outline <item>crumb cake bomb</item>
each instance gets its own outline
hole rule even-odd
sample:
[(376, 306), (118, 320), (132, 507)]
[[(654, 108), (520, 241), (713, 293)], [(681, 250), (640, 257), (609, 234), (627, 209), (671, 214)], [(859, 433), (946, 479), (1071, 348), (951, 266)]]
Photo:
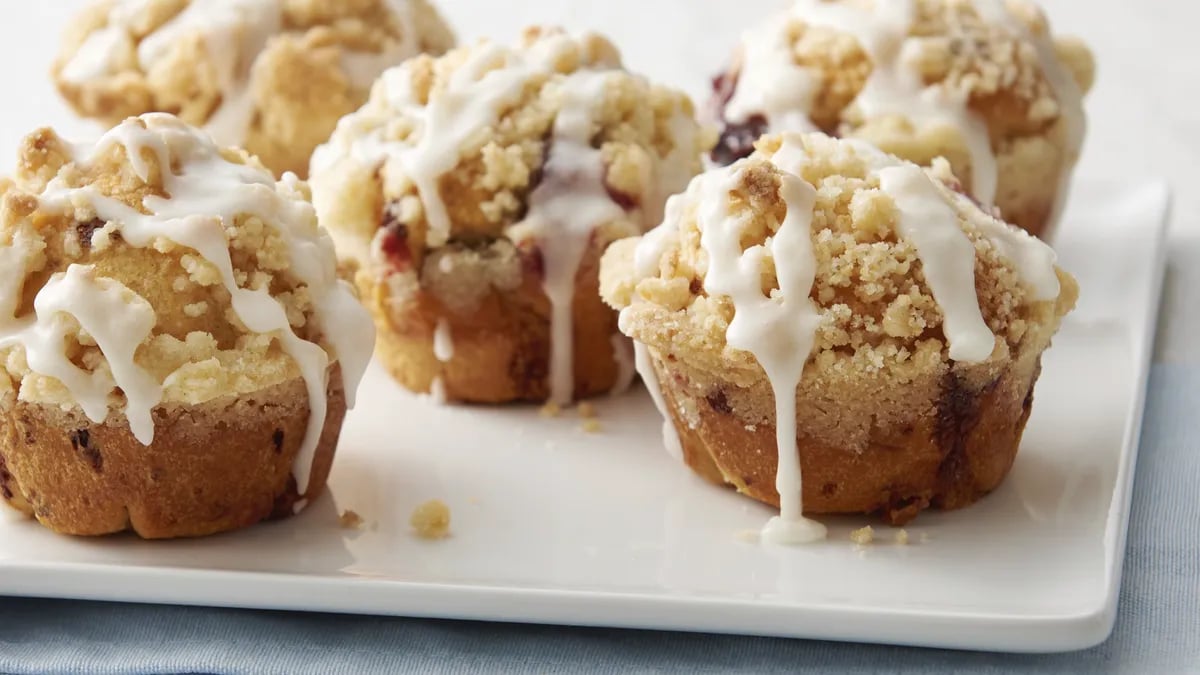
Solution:
[(811, 131), (864, 139), (895, 155), (928, 166), (935, 157), (946, 157), (972, 197), (986, 209), (998, 206), (1004, 219), (1042, 237), (1050, 235), (1069, 193), (1069, 182), (1086, 133), (1082, 95), (1090, 88), (1095, 70), (1091, 54), (1079, 40), (1052, 37), (1042, 10), (1023, 0), (796, 0), (788, 12), (747, 33), (731, 70), (715, 80), (711, 112), (724, 129), (712, 158), (722, 166), (751, 153), (754, 141), (764, 132)]
[(304, 184), (290, 174), (281, 182), (243, 151), (218, 148), (207, 135), (169, 115), (155, 113), (128, 120), (107, 133), (95, 146), (74, 146), (46, 128), (24, 139), (15, 179), (0, 187), (0, 489), (7, 502), (59, 533), (100, 535), (129, 529), (146, 538), (208, 535), (296, 512), (324, 488), (343, 418), (373, 347), (373, 325), (347, 282), (339, 280), (332, 240), (319, 227)]
[(304, 177), (312, 150), (327, 139), (338, 119), (364, 103), (372, 83), (383, 70), (421, 52), (442, 53), (454, 45), (452, 32), (427, 0), (99, 0), (80, 13), (68, 29), (53, 74), (58, 89), (79, 114), (109, 125), (146, 112), (169, 112), (210, 132), (221, 145), (245, 147), (278, 175), (288, 170)]
[(348, 266), (355, 268), (360, 292), (378, 322), (380, 360), (404, 387), (455, 402), (551, 401), (558, 404), (627, 386), (633, 376), (632, 346), (617, 332), (616, 315), (598, 296), (598, 257), (610, 242), (643, 232), (661, 219), (664, 202), (698, 172), (713, 135), (701, 132), (688, 97), (623, 70), (615, 46), (593, 33), (575, 37), (555, 29), (530, 29), (514, 48), (484, 41), (437, 58), (421, 56), (383, 74), (364, 108), (342, 120), (330, 141), (315, 152), (311, 171), (314, 204)]
[(763, 533), (767, 541), (786, 542), (822, 537), (824, 529), (801, 514), (877, 513), (893, 524), (905, 523), (927, 507), (951, 509), (967, 506), (998, 486), (1011, 467), (1031, 405), (1042, 354), (1079, 293), (1074, 279), (1056, 267), (1053, 250), (1034, 237), (991, 216), (956, 190), (946, 161), (937, 160), (929, 170), (885, 154), (862, 141), (838, 140), (819, 134), (790, 134), (761, 138), (755, 155), (695, 178), (686, 193), (671, 200), (665, 222), (646, 236), (615, 243), (602, 260), (602, 293), (619, 310), (621, 329), (637, 341), (638, 368), (666, 419), (664, 442), (701, 476), (782, 509)]

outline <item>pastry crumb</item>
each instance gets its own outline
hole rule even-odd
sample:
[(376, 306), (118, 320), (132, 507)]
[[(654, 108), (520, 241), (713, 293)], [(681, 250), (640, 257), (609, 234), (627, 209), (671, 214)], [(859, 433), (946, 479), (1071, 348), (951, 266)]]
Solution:
[(909, 534), (907, 530), (900, 528), (895, 534), (895, 543), (901, 546), (905, 546), (909, 544)]
[(597, 417), (597, 412), (594, 405), (589, 402), (583, 402), (578, 405), (577, 410), (580, 417), (587, 419), (592, 419)]
[(410, 519), (410, 523), (418, 536), (424, 539), (436, 540), (446, 538), (449, 534), (451, 515), (449, 507), (443, 502), (437, 499), (433, 499), (422, 504), (414, 510)]
[(859, 529), (855, 530), (850, 533), (850, 539), (855, 543), (859, 545), (870, 545), (874, 540), (874, 530), (872, 526), (868, 525)]
[(583, 420), (581, 427), (584, 432), (591, 433), (597, 433), (601, 431), (602, 427), (598, 419), (594, 418), (587, 418)]
[(361, 530), (364, 524), (364, 519), (358, 513), (353, 510), (348, 509), (343, 511), (339, 518), (339, 524), (342, 529)]
[(553, 418), (558, 417), (561, 412), (561, 408), (559, 404), (552, 402), (548, 402), (540, 408), (539, 413), (540, 416), (546, 418)]

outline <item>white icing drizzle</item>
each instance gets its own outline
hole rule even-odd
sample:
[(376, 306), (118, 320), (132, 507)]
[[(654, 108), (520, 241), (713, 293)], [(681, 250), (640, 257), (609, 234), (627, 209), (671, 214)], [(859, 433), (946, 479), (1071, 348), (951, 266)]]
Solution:
[[(86, 202), (99, 219), (112, 224), (129, 246), (148, 247), (161, 238), (191, 249), (217, 269), (238, 318), (251, 332), (276, 335), (284, 351), (295, 360), (309, 391), (310, 418), (293, 471), (300, 494), (307, 490), (313, 457), (324, 425), (327, 405), (326, 388), (330, 356), (322, 346), (298, 337), (292, 328), (282, 304), (265, 289), (255, 290), (240, 287), (235, 280), (226, 227), (240, 216), (254, 216), (276, 229), (289, 248), (291, 271), (307, 288), (314, 305), (313, 320), (340, 364), (347, 401), (352, 407), (354, 394), (373, 351), (374, 331), (370, 317), (359, 305), (350, 286), (337, 278), (333, 243), (317, 225), (314, 211), (298, 192), (298, 181), (290, 174), (277, 185), (266, 171), (226, 161), (209, 138), (168, 115), (150, 114), (122, 123), (104, 135), (91, 152), (75, 158), (84, 167), (113, 145), (122, 145), (136, 175), (149, 182), (151, 169), (145, 153), (156, 155), (159, 167), (172, 167), (162, 175), (164, 192), (170, 197), (147, 196), (141, 203), (145, 213), (97, 192), (93, 187), (70, 188), (55, 178), (40, 197), (43, 208), (70, 212)], [(90, 269), (73, 265), (59, 280), (49, 282), (36, 298), (33, 325), (53, 325), (59, 313), (73, 316), (95, 340), (108, 362), (116, 383), (128, 397), (126, 416), (138, 441), (149, 444), (154, 438), (149, 412), (162, 398), (162, 384), (150, 382), (133, 363), (133, 354), (154, 325), (152, 307), (113, 281), (92, 279)], [(62, 349), (60, 340), (52, 345), (7, 331), (5, 337), (23, 344), (32, 370), (62, 380), (91, 419), (99, 423), (107, 418), (110, 387), (103, 392), (103, 407), (99, 389), (77, 386), (80, 379), (53, 366), (54, 352)]]
[(742, 38), (742, 62), (738, 85), (725, 110), (725, 116), (732, 123), (747, 123), (753, 116), (762, 115), (767, 118), (773, 132), (808, 132), (817, 130), (810, 118), (810, 114), (819, 81), (813, 71), (796, 64), (793, 58), (790, 35), (785, 22), (775, 20), (765, 36), (749, 32)]
[[(222, 102), (212, 113), (205, 127), (223, 145), (239, 145), (243, 143), (252, 120), (255, 107), (252, 94), (251, 73), (254, 60), (266, 45), (269, 38), (282, 30), (282, 6), (279, 0), (197, 0), (190, 3), (178, 14), (143, 39), (136, 49), (139, 67), (146, 73), (155, 68), (180, 40), (197, 34), (202, 38), (222, 92)], [(146, 11), (147, 0), (119, 0), (110, 9), (106, 26), (90, 34), (62, 71), (63, 80), (78, 84), (115, 74), (117, 60), (133, 47), (132, 27), (135, 20)]]
[(697, 140), (702, 128), (696, 122), (695, 115), (678, 105), (667, 122), (673, 146), (670, 152), (659, 161), (654, 162), (655, 176), (648, 188), (649, 199), (642, 204), (644, 221), (648, 223), (660, 224), (665, 216), (666, 205), (673, 196), (685, 190), (695, 173), (696, 161), (700, 144)]
[(66, 63), (60, 73), (63, 80), (73, 84), (83, 84), (89, 81), (111, 75), (114, 63), (121, 55), (133, 49), (133, 41), (129, 34), (119, 25), (110, 25), (92, 33), (81, 45), (71, 60)]
[(943, 332), (948, 342), (950, 358), (957, 361), (982, 362), (990, 356), (995, 346), (995, 337), (984, 320), (976, 292), (974, 271), (975, 257), (974, 245), (959, 224), (958, 214), (944, 199), (932, 179), (916, 165), (906, 164), (884, 168), (878, 171), (880, 188), (892, 198), (899, 212), (896, 228), (901, 236), (913, 244), (923, 265), (924, 277), (944, 316)]
[(318, 148), (313, 157), (311, 173), (316, 177), (337, 171), (334, 165), (347, 156), (371, 173), (388, 161), (396, 161), (416, 187), (423, 204), (428, 225), (427, 244), (432, 247), (444, 245), (449, 238), (451, 227), (449, 216), (439, 185), (440, 178), (455, 167), (471, 143), (477, 141), (481, 132), (498, 121), (501, 110), (517, 101), (530, 81), (549, 72), (555, 57), (571, 45), (571, 37), (559, 35), (544, 40), (539, 49), (520, 52), (495, 44), (481, 45), (451, 77), (445, 89), (423, 106), (413, 96), (410, 66), (405, 64), (384, 73), (381, 82), (387, 101), (393, 108), (405, 111), (416, 119), (415, 143), (383, 140), (387, 121), (373, 117), (370, 104), (361, 111), (343, 118), (329, 143)]
[[(855, 37), (875, 66), (854, 103), (866, 119), (892, 114), (902, 116), (919, 125), (950, 125), (958, 130), (971, 157), (972, 195), (988, 207), (994, 202), (998, 176), (996, 161), (985, 122), (967, 107), (967, 92), (951, 90), (941, 84), (925, 85), (905, 52), (912, 43), (908, 35), (915, 17), (914, 0), (892, 0), (877, 3), (873, 10), (854, 5), (816, 0), (796, 0), (788, 17), (810, 25), (826, 27)], [(789, 21), (775, 18), (767, 25), (765, 37), (753, 33), (745, 38), (746, 59), (731, 106), (735, 121), (743, 121), (755, 112), (765, 114), (772, 131), (809, 130), (813, 128), (809, 117), (819, 75), (795, 64), (790, 48)]]
[[(779, 544), (803, 543), (825, 538), (825, 526), (802, 516), (802, 475), (797, 445), (796, 416), (796, 391), (813, 346), (820, 315), (809, 297), (815, 276), (816, 263), (812, 248), (811, 225), (817, 190), (793, 174), (784, 174), (780, 194), (787, 206), (787, 214), (778, 231), (766, 243), (743, 250), (740, 241), (744, 228), (741, 220), (730, 217), (730, 196), (742, 182), (742, 167), (735, 165), (716, 180), (700, 204), (701, 245), (709, 259), (703, 285), (708, 293), (728, 296), (733, 302), (736, 313), (726, 332), (728, 346), (751, 353), (765, 372), (774, 392), (778, 459), (776, 485), (780, 498), (780, 515), (772, 519), (763, 530), (763, 542)], [(769, 251), (775, 263), (779, 289), (767, 296), (762, 290), (760, 270)]]
[(616, 332), (610, 337), (614, 358), (618, 371), (614, 385), (610, 392), (611, 397), (625, 393), (630, 387), (637, 373), (635, 359), (633, 342), (628, 338)]
[[(1043, 241), (1023, 230), (1010, 225), (990, 215), (978, 223), (980, 233), (991, 242), (1000, 254), (1011, 262), (1022, 279), (1029, 284), (1033, 292), (1033, 299), (1037, 301), (1048, 301), (1057, 299), (1061, 291), (1061, 283), (1056, 272), (1057, 253)], [(958, 199), (969, 201), (965, 196), (954, 193)]]
[(439, 362), (444, 363), (448, 362), (454, 357), (454, 344), (449, 324), (447, 320), (443, 318), (438, 320), (433, 337), (433, 346), (435, 357)]
[(549, 156), (543, 168), (543, 179), (530, 196), (528, 214), (522, 222), (513, 226), (511, 236), (534, 240), (543, 256), (543, 290), (551, 304), (550, 330), (551, 348), (549, 371), (550, 401), (564, 406), (574, 398), (574, 299), (579, 268), (595, 228), (623, 217), (624, 211), (609, 195), (605, 183), (606, 169), (600, 151), (592, 146), (591, 140), (595, 131), (594, 108), (602, 99), (609, 74), (583, 71), (575, 73), (562, 82), (562, 103), (553, 127)]
[[(135, 438), (147, 445), (153, 440), (154, 424), (150, 413), (162, 400), (162, 386), (133, 360), (137, 347), (148, 338), (156, 322), (156, 315), (150, 304), (117, 281), (96, 277), (92, 266), (70, 265), (65, 272), (53, 275), (34, 299), (34, 313), (20, 319), (14, 317), (17, 294), (0, 311), (0, 349), (21, 345), (31, 370), (56, 379), (71, 393), (87, 417), (98, 424), (108, 416), (110, 394), (115, 386), (121, 388), (127, 399), (126, 415)], [(72, 317), (105, 354), (109, 369), (89, 372), (76, 366), (64, 351), (65, 340), (75, 329), (65, 317)], [(22, 246), (3, 250), (0, 258), (9, 277), (0, 287), (7, 294), (25, 275)]]
[(267, 44), (268, 39), (282, 30), (282, 6), (279, 0), (192, 0), (184, 10), (144, 39), (138, 46), (138, 57), (143, 70), (148, 71), (155, 65), (181, 40), (193, 35), (201, 35), (218, 78), (223, 97), (222, 103), (211, 115), (204, 127), (220, 145), (241, 145), (244, 141), (252, 121), (255, 107), (252, 90), (251, 71), (255, 59)]
[(432, 380), (430, 387), (430, 397), (433, 402), (439, 405), (445, 405), (448, 399), (443, 378), (439, 375)]
[(647, 347), (643, 343), (635, 341), (634, 346), (636, 370), (645, 384), (646, 388), (663, 419), (661, 432), (664, 448), (671, 457), (681, 461), (684, 457), (681, 440), (674, 425), (660, 384), (651, 362)]
[(1080, 156), (1087, 129), (1087, 120), (1083, 102), (1083, 93), (1080, 86), (1058, 56), (1054, 43), (1048, 32), (1036, 33), (1009, 11), (1005, 0), (974, 0), (974, 6), (982, 19), (1008, 26), (1016, 32), (1026, 37), (1034, 46), (1037, 52), (1042, 74), (1053, 91), (1066, 129), (1067, 141), (1066, 155), (1060, 165), (1054, 204), (1048, 219), (1044, 237), (1056, 229), (1066, 203), (1074, 167)]
[[(685, 194), (677, 194), (668, 199), (665, 208), (665, 218), (663, 223), (647, 232), (639, 240), (634, 253), (634, 269), (639, 278), (648, 278), (657, 274), (660, 261), (669, 247), (678, 242), (679, 232), (676, 225), (684, 217), (685, 205)], [(706, 181), (698, 180), (692, 185), (699, 186)]]

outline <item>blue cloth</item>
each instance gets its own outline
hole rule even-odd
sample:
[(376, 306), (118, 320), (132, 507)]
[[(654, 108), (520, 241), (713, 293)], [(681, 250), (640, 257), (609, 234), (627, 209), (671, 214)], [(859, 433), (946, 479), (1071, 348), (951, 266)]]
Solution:
[(1152, 373), (1139, 462), (1118, 621), (1112, 638), (1097, 648), (1077, 653), (1039, 656), (974, 653), (760, 638), (289, 613), (0, 598), (0, 671), (14, 673), (213, 673), (524, 672), (832, 672), (970, 672), (1101, 673), (1105, 672), (1200, 673), (1200, 487), (1200, 365), (1156, 365)]

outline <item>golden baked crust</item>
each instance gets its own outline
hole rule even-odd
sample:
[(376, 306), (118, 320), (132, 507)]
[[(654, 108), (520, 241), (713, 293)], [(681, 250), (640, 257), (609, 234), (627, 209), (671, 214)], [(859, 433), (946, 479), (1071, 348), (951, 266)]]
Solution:
[[(340, 118), (365, 102), (373, 79), (386, 68), (421, 52), (442, 53), (454, 45), (454, 34), (428, 0), (238, 0), (212, 3), (213, 18), (172, 34), (168, 43), (145, 48), (190, 8), (191, 0), (154, 0), (134, 3), (127, 0), (99, 0), (80, 12), (66, 32), (52, 75), (61, 94), (79, 114), (113, 126), (127, 117), (155, 111), (172, 113), (197, 126), (210, 125), (223, 144), (244, 146), (277, 174), (290, 171), (304, 177), (313, 148), (326, 140)], [(245, 111), (233, 127), (217, 119), (223, 106), (242, 106)], [(243, 66), (233, 74), (223, 71), (231, 57)]]
[[(1011, 469), (1033, 401), (1033, 389), (1040, 371), (1040, 359), (1027, 355), (998, 372), (960, 373), (948, 367), (942, 376), (931, 373), (899, 390), (886, 378), (864, 379), (859, 388), (821, 389), (817, 386), (802, 386), (797, 402), (798, 450), (803, 470), (803, 509), (806, 514), (878, 514), (896, 526), (910, 521), (926, 508), (957, 509), (970, 505), (996, 488)], [(774, 402), (767, 382), (746, 389), (687, 368), (678, 360), (666, 360), (652, 350), (651, 359), (681, 443), (685, 462), (698, 474), (717, 485), (729, 485), (751, 498), (779, 507), (775, 481), (777, 462), (775, 425), (749, 413), (749, 409)], [(845, 434), (837, 427), (846, 421), (860, 420), (853, 434)], [(875, 420), (867, 410), (883, 404)], [(875, 396), (863, 402), (862, 391), (875, 391)], [(730, 398), (742, 403), (755, 400), (736, 410)], [(850, 435), (855, 445), (845, 445)]]
[[(399, 307), (390, 298), (387, 285), (366, 283), (364, 299), (379, 325), (376, 357), (403, 386), (415, 392), (430, 392), (439, 385), (446, 400), (480, 403), (541, 402), (549, 397), (550, 309), (535, 268), (522, 266), (517, 287), (505, 289), (492, 288), (465, 312), (441, 301), (436, 293), (420, 289)], [(573, 307), (574, 335), (574, 399), (582, 399), (612, 391), (622, 374), (619, 362), (628, 355), (615, 353), (624, 346), (612, 339), (618, 335), (616, 314), (599, 299), (598, 266), (602, 245), (592, 246), (579, 270)], [(440, 324), (453, 343), (453, 357), (441, 362), (435, 352), (435, 334)]]
[[(986, 233), (995, 220), (949, 187), (955, 184), (943, 161), (928, 172), (974, 248), (976, 293), (982, 317), (995, 338), (991, 356), (978, 364), (951, 360), (943, 329), (944, 315), (925, 277), (924, 263), (911, 242), (898, 234), (898, 209), (892, 197), (881, 189), (873, 164), (901, 164), (868, 148), (816, 134), (762, 138), (757, 154), (739, 164), (728, 222), (739, 223), (743, 249), (763, 244), (778, 231), (788, 209), (780, 193), (784, 172), (773, 162), (784, 145), (804, 151), (797, 175), (817, 190), (811, 230), (816, 269), (810, 297), (819, 318), (813, 350), (797, 390), (797, 441), (804, 470), (804, 510), (818, 513), (881, 512), (894, 522), (903, 522), (927, 506), (958, 508), (994, 489), (1011, 465), (1029, 409), (1043, 351), (1078, 297), (1078, 286), (1068, 273), (1054, 269), (1061, 289), (1054, 300), (1039, 300), (1014, 263)], [(619, 241), (607, 250), (600, 269), (603, 299), (621, 311), (621, 331), (647, 346), (689, 465), (710, 480), (729, 483), (756, 499), (777, 504), (774, 395), (765, 371), (752, 353), (731, 347), (725, 336), (736, 310), (732, 299), (705, 290), (708, 255), (702, 244), (701, 202), (714, 185), (708, 175), (695, 179), (663, 226), (671, 234), (646, 267), (638, 265), (639, 239)], [(764, 295), (778, 290), (774, 261), (769, 251), (762, 259), (760, 275)]]
[[(687, 96), (622, 70), (615, 46), (598, 35), (569, 36), (557, 29), (529, 29), (514, 49), (486, 42), (452, 51), (441, 58), (421, 55), (386, 73), (364, 108), (344, 119), (328, 144), (315, 152), (312, 173), (314, 204), (337, 241), (339, 254), (356, 270), (356, 282), (380, 329), (379, 357), (403, 385), (418, 392), (429, 392), (438, 381), (449, 400), (481, 402), (540, 401), (549, 396), (550, 303), (543, 289), (546, 263), (540, 241), (528, 231), (534, 191), (549, 181), (566, 191), (586, 189), (546, 169), (554, 148), (555, 125), (570, 83), (599, 72), (606, 79), (593, 99), (591, 147), (601, 158), (603, 188), (620, 213), (595, 224), (581, 254), (573, 302), (575, 397), (609, 391), (619, 380), (614, 313), (597, 298), (598, 258), (611, 241), (642, 232), (660, 219), (665, 198), (701, 170), (701, 157), (714, 138), (694, 121), (694, 109)], [(437, 195), (423, 192), (404, 157), (431, 142), (425, 114), (451, 95), (483, 105), (489, 95), (469, 88), (490, 76), (492, 83), (510, 76), (520, 83), (485, 122), (445, 152), (459, 152), (435, 181)], [(444, 362), (435, 357), (434, 336), (439, 324), (453, 337), (453, 356)], [(431, 224), (434, 200), (445, 209), (445, 232)]]
[[(997, 177), (995, 202), (1006, 220), (1040, 236), (1050, 224), (1063, 189), (1059, 176), (1070, 171), (1079, 155), (1071, 113), (1065, 109), (1075, 102), (1062, 100), (1041, 59), (1057, 59), (1077, 89), (1086, 93), (1094, 81), (1095, 62), (1089, 49), (1077, 39), (1053, 36), (1043, 11), (1027, 0), (1001, 0), (1024, 33), (980, 13), (978, 3), (961, 0), (916, 0), (907, 42), (895, 57), (905, 61), (925, 85), (937, 85), (966, 99), (966, 108), (983, 121), (995, 156)], [(773, 30), (785, 21), (787, 50), (793, 64), (816, 73), (808, 117), (816, 129), (826, 133), (866, 140), (888, 152), (926, 166), (939, 156), (949, 160), (955, 174), (969, 187), (973, 181), (972, 154), (959, 130), (950, 125), (920, 125), (900, 114), (867, 114), (854, 102), (877, 67), (855, 36), (826, 25), (807, 23), (802, 8), (776, 20)], [(762, 132), (785, 130), (760, 117), (728, 124), (713, 156), (723, 164), (750, 153), (750, 142)], [(715, 117), (723, 120), (746, 63), (739, 54), (728, 72), (717, 79), (712, 104)], [(828, 4), (873, 10), (875, 0), (831, 0)], [(1052, 39), (1052, 54), (1040, 55), (1034, 39)]]
[(339, 372), (330, 372), (326, 421), (314, 459), (308, 489), (300, 496), (291, 470), (305, 433), (310, 410), (305, 385), (299, 377), (247, 396), (219, 398), (197, 405), (166, 405), (155, 410), (156, 432), (154, 442), (147, 446), (135, 439), (126, 421), (114, 415), (101, 424), (94, 424), (78, 411), (45, 404), (16, 401), (10, 396), (0, 402), (0, 492), (8, 503), (57, 533), (94, 536), (129, 530), (146, 539), (202, 536), (245, 527), (266, 519), (291, 516), (298, 499), (313, 500), (323, 492), (347, 406)]

